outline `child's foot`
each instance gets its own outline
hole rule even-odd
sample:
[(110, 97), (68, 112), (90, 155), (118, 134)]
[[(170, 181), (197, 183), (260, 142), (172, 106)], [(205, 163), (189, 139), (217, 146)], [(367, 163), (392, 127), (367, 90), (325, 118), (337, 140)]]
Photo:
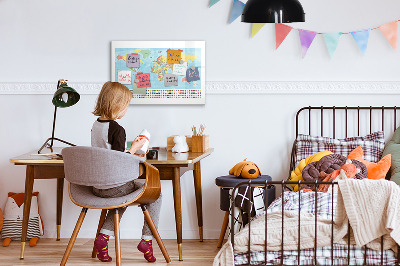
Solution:
[(148, 240), (142, 239), (140, 243), (138, 244), (137, 249), (143, 253), (144, 253), (144, 258), (149, 262), (155, 262), (156, 260), (156, 259), (153, 254), (152, 244), (152, 240)]
[(100, 233), (98, 237), (95, 239), (94, 244), (95, 247), (97, 251), (97, 257), (100, 261), (107, 262), (111, 262), (113, 258), (108, 255), (108, 246), (109, 236), (104, 234)]

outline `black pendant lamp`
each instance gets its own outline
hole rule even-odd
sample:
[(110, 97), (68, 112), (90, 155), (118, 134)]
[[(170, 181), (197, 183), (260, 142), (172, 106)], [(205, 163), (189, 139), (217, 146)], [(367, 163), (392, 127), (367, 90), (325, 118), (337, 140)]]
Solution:
[(305, 22), (305, 14), (303, 8), (301, 4), (298, 0), (248, 0), (243, 10), (242, 17), (242, 22), (251, 23), (282, 23), (301, 22)]

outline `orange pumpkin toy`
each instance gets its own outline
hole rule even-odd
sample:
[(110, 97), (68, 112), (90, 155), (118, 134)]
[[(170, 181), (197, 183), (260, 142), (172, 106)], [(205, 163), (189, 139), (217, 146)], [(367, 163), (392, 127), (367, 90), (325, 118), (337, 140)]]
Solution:
[(241, 177), (245, 178), (252, 179), (256, 178), (261, 175), (261, 173), (258, 166), (254, 163), (250, 161), (246, 161), (247, 159), (247, 157), (244, 161), (237, 163), (229, 172), (230, 175), (234, 175), (238, 177), (240, 176)]
[[(344, 164), (341, 168), (341, 169), (336, 170), (326, 176), (323, 180), (323, 182), (331, 182), (335, 180), (339, 175), (339, 179), (348, 178), (354, 178), (356, 175), (360, 170), (356, 168), (356, 166), (349, 161), (348, 163)], [(327, 185), (320, 185), (318, 189), (318, 192), (328, 192), (329, 189), (331, 185), (329, 184), (325, 184)]]

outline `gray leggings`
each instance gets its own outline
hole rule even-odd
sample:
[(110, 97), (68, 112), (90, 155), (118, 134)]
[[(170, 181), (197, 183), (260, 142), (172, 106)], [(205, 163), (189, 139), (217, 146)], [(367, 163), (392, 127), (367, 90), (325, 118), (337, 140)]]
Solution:
[[(98, 189), (93, 187), (93, 194), (99, 197), (106, 198), (121, 197), (129, 194), (137, 190), (142, 188), (144, 186), (144, 182), (141, 182), (133, 180), (121, 186), (107, 189)], [(158, 228), (159, 218), (162, 201), (162, 195), (160, 194), (159, 198), (154, 202), (150, 204), (145, 204), (154, 222), (156, 227)], [(112, 210), (108, 210), (106, 218), (104, 223), (100, 232), (101, 233), (111, 236), (114, 236), (114, 221), (113, 216), (115, 213), (115, 209), (110, 209)], [(145, 220), (142, 232), (142, 239), (151, 240), (153, 236), (149, 226)], [(127, 207), (118, 208), (118, 209), (120, 220)]]

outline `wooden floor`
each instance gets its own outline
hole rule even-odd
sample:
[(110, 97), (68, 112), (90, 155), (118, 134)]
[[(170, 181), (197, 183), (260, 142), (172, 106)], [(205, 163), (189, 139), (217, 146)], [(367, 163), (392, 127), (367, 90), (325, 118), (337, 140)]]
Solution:
[[(140, 240), (121, 240), (122, 254), (122, 265), (167, 265), (171, 266), (176, 265), (212, 265), (213, 259), (219, 250), (216, 248), (217, 244), (217, 240), (204, 240), (204, 242), (199, 242), (199, 240), (183, 240), (183, 261), (178, 261), (178, 252), (176, 240), (163, 240), (172, 261), (169, 265), (166, 263), (156, 242), (154, 240), (153, 247), (157, 260), (155, 264), (150, 264), (143, 258), (143, 254), (136, 249), (136, 247)], [(69, 239), (63, 239), (60, 241), (55, 241), (55, 239), (40, 239), (36, 247), (32, 247), (26, 246), (25, 257), (24, 261), (19, 259), (20, 249), (20, 242), (12, 241), (9, 247), (4, 247), (0, 246), (0, 265), (59, 265), (68, 243)], [(93, 245), (93, 240), (89, 239), (77, 239), (68, 261), (67, 265), (115, 265), (114, 259), (114, 246), (113, 239), (111, 239), (109, 248), (110, 254), (113, 258), (113, 263), (103, 263), (96, 259), (91, 258), (91, 253)]]

